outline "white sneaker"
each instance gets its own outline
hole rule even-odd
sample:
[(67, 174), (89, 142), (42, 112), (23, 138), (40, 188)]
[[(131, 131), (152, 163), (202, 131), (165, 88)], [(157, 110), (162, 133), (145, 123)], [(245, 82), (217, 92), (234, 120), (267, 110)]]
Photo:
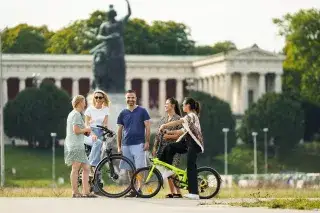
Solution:
[(200, 199), (199, 195), (195, 194), (188, 194), (184, 195), (184, 197), (189, 199), (198, 200)]

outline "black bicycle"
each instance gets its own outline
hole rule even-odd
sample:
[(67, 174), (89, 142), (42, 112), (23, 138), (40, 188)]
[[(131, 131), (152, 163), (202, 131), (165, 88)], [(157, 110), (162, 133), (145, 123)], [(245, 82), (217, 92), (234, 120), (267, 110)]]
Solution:
[[(112, 152), (112, 150), (116, 148), (115, 145), (115, 140), (116, 134), (112, 131), (105, 127), (97, 125), (103, 132), (102, 137), (103, 144), (102, 151), (102, 159), (96, 167), (95, 169), (94, 176), (89, 176), (90, 191), (93, 191), (94, 187), (97, 187), (100, 192), (105, 196), (113, 198), (118, 198), (123, 196), (127, 194), (131, 189), (131, 174), (137, 170), (131, 160), (119, 153)], [(88, 157), (91, 151), (91, 146), (85, 144), (85, 149)], [(78, 185), (80, 186), (82, 183), (82, 175), (79, 175)]]

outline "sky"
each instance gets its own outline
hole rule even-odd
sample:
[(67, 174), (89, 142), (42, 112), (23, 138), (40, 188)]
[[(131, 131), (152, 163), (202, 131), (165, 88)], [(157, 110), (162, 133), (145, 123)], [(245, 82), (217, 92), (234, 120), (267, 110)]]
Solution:
[[(196, 0), (129, 0), (131, 5), (133, 18), (141, 18), (150, 23), (155, 20), (171, 20), (185, 23), (191, 30), (192, 39), (199, 45), (212, 45), (219, 41), (229, 40), (235, 43), (239, 49), (249, 47), (256, 43), (260, 48), (271, 51), (280, 52), (284, 45), (284, 38), (277, 35), (278, 31), (277, 26), (272, 23), (272, 18), (277, 18), (281, 17), (287, 13), (294, 13), (301, 9), (320, 8), (320, 0)], [(0, 5), (0, 30), (7, 26), (12, 27), (20, 23), (25, 23), (38, 26), (42, 25), (46, 25), (52, 30), (56, 30), (65, 26), (75, 20), (88, 18), (90, 13), (96, 10), (108, 10), (109, 4), (113, 4), (118, 14), (118, 18), (125, 16), (127, 9), (125, 0), (17, 0), (4, 0)]]

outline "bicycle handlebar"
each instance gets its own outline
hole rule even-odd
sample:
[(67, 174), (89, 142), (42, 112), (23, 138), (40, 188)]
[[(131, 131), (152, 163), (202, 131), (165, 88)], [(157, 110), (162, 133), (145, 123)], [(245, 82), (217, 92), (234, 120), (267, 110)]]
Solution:
[(101, 129), (106, 133), (104, 134), (108, 134), (108, 136), (113, 137), (115, 134), (116, 133), (112, 131), (106, 127), (99, 125), (97, 125), (95, 126)]

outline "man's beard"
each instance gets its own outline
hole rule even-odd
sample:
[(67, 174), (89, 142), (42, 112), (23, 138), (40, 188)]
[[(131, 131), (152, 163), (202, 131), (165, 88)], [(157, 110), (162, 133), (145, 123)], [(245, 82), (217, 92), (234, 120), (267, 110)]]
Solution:
[(127, 101), (127, 104), (131, 106), (134, 106), (135, 104), (135, 102), (133, 101)]

